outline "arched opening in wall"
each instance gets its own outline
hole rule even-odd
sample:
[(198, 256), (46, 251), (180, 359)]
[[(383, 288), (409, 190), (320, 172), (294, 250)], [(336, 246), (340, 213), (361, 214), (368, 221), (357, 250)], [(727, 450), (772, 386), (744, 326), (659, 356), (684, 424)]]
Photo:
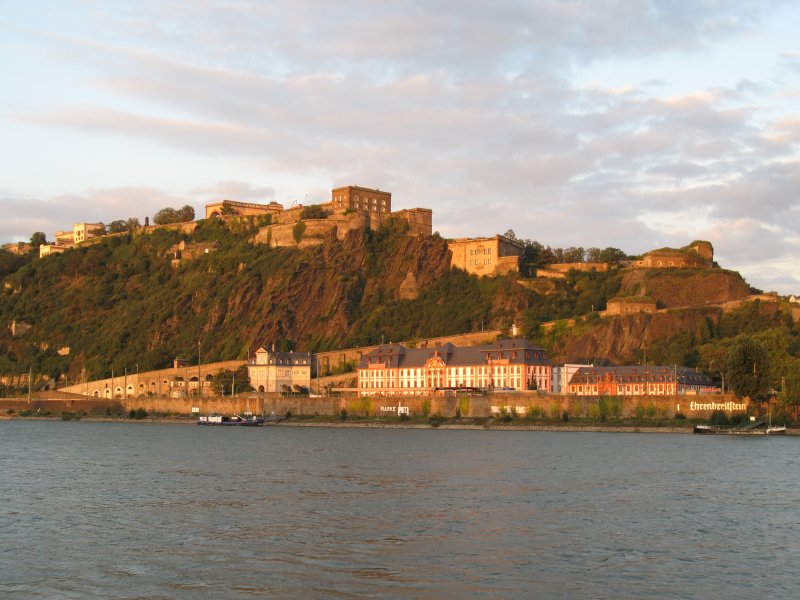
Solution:
[(116, 398), (122, 398), (122, 388), (118, 386), (114, 391), (115, 397)]
[(210, 218), (219, 218), (221, 215), (219, 211), (213, 211), (209, 217)]
[(98, 390), (94, 390), (92, 395), (95, 397), (99, 397), (99, 392)]
[(259, 385), (258, 390), (258, 392), (262, 393), (265, 392), (265, 389), (263, 385)]
[(128, 385), (127, 388), (127, 394), (129, 395), (133, 395), (135, 390), (133, 385)]

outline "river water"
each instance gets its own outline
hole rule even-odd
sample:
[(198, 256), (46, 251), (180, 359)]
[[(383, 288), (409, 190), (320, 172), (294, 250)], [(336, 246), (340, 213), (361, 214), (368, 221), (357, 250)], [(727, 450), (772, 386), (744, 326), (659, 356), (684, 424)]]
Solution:
[(663, 434), (290, 428), (219, 428), (131, 423), (0, 421), (0, 598), (373, 598), (797, 598), (800, 594), (800, 438), (749, 438)]

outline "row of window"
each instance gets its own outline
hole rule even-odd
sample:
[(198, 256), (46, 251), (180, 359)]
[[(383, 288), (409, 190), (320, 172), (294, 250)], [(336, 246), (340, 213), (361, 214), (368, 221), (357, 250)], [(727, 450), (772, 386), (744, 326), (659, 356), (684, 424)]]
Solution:
[(470, 249), (470, 255), (492, 254), (492, 248), (488, 248), (481, 247), (474, 249)]

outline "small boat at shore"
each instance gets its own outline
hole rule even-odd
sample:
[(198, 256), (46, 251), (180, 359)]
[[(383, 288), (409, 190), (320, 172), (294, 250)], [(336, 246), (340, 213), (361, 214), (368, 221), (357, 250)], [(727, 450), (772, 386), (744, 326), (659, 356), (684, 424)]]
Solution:
[(765, 426), (764, 422), (760, 422), (744, 428), (732, 429), (709, 425), (695, 425), (692, 432), (696, 434), (714, 435), (786, 435), (787, 429), (785, 426)]
[(209, 416), (200, 416), (197, 422), (198, 425), (213, 426), (264, 426), (264, 419), (260, 417), (256, 417), (248, 416), (244, 417), (237, 415), (230, 416), (213, 415)]

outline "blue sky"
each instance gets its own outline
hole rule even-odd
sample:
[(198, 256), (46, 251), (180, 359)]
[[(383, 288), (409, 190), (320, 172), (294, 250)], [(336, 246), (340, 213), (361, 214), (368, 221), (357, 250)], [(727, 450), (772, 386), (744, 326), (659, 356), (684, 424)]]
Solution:
[(633, 254), (663, 246), (681, 246), (699, 237), (713, 242), (720, 265), (740, 271), (753, 286), (785, 293), (800, 293), (800, 161), (797, 154), (800, 137), (800, 5), (787, 1), (497, 1), (489, 2), (235, 1), (48, 2), (0, 0), (0, 201), (7, 217), (0, 225), (0, 241), (27, 239), (34, 230), (52, 234), (77, 222), (151, 216), (163, 206), (202, 205), (218, 199), (312, 203), (326, 200), (333, 186), (354, 184), (390, 190), (395, 208), (422, 206), (434, 209), (434, 228), (446, 237), (488, 235), (513, 229), (519, 236), (555, 246), (615, 246)]

